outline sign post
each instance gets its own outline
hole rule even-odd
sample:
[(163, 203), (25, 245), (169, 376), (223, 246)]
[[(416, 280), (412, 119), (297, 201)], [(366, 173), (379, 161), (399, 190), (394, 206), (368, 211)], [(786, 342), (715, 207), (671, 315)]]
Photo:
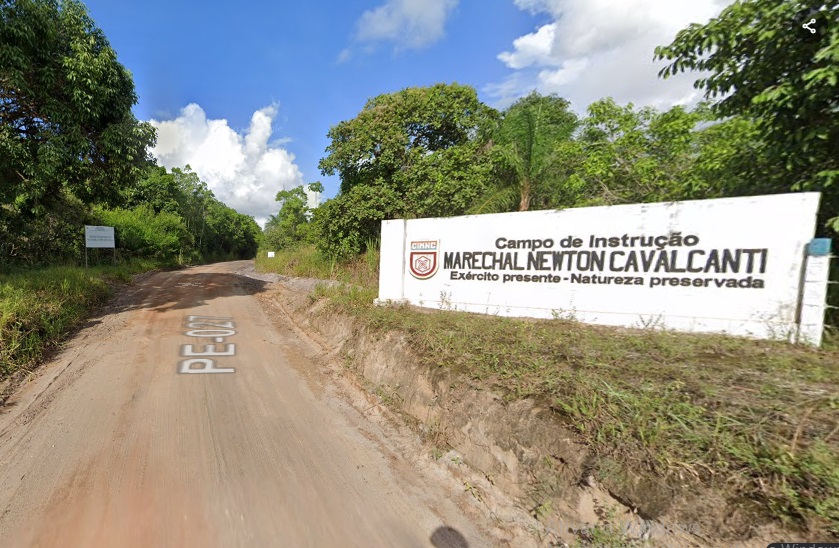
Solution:
[(114, 227), (102, 226), (93, 226), (85, 225), (85, 267), (87, 270), (88, 264), (88, 248), (113, 248), (113, 259), (114, 265), (116, 264), (115, 253), (115, 246)]
[(817, 346), (821, 345), (824, 329), (824, 318), (827, 307), (827, 296), (831, 254), (831, 240), (827, 238), (814, 238), (807, 246), (802, 280), (799, 298), (799, 306), (797, 320), (798, 326), (797, 341)]

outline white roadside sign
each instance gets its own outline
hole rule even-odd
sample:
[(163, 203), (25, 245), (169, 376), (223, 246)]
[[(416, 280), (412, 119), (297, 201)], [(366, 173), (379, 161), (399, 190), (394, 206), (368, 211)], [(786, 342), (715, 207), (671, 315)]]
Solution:
[(102, 226), (93, 226), (85, 225), (85, 240), (87, 248), (115, 248), (115, 244), (114, 227)]
[(814, 235), (820, 194), (814, 192), (779, 195), (438, 218), (383, 221), (382, 228), (379, 302), (398, 301), (419, 306), (506, 316), (527, 316), (539, 318), (572, 318), (582, 322), (629, 327), (655, 327), (687, 331), (725, 333), (760, 338), (791, 338), (798, 330), (802, 281), (805, 271), (806, 247)]

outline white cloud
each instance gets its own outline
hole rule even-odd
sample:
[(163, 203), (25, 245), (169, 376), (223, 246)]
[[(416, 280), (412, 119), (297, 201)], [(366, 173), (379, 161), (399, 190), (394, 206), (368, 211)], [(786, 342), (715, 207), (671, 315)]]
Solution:
[(534, 89), (542, 93), (555, 93), (570, 100), (575, 110), (582, 113), (592, 101), (611, 96), (623, 104), (628, 102), (665, 108), (675, 104), (690, 104), (700, 98), (700, 93), (691, 87), (697, 74), (684, 74), (664, 80), (656, 75), (666, 62), (655, 62), (653, 58), (655, 46), (669, 44), (679, 30), (694, 22), (703, 23), (718, 14), (731, 0), (513, 0), (518, 7), (533, 14), (547, 14), (551, 20), (534, 31), (514, 40), (511, 50), (500, 53), (497, 58), (513, 71), (504, 81), (488, 85), (485, 90), (501, 108)]
[(268, 216), (277, 212), (278, 204), (275, 200), (276, 192), (303, 184), (302, 173), (294, 162), (294, 155), (279, 146), (277, 141), (268, 143), (272, 133), (272, 124), (278, 110), (276, 104), (254, 112), (248, 129), (241, 133), (231, 129), (225, 119), (209, 120), (199, 105), (191, 104), (181, 110), (177, 118), (166, 121), (150, 120), (158, 132), (158, 143), (151, 151), (160, 164), (168, 168), (183, 167), (188, 164), (210, 188), (218, 199), (241, 213), (254, 216), (259, 223), (264, 223)]
[(352, 52), (348, 47), (340, 52), (337, 58), (337, 62), (340, 64), (349, 61), (352, 57)]
[(553, 70), (544, 70), (539, 72), (539, 79), (545, 88), (552, 89), (560, 89), (567, 84), (578, 80), (580, 76), (584, 74), (589, 65), (589, 59), (585, 58), (579, 58), (564, 61), (561, 68)]
[[(357, 21), (355, 39), (359, 43), (392, 42), (396, 50), (411, 49), (419, 49), (434, 43), (443, 37), (446, 22), (460, 0), (387, 0), (384, 4), (372, 10), (365, 11)], [(346, 60), (350, 54), (349, 50), (345, 50), (339, 55), (339, 60)]]
[(545, 63), (552, 65), (562, 62), (552, 56), (552, 51), (557, 23), (542, 25), (536, 32), (517, 38), (513, 44), (515, 52), (503, 52), (497, 56), (510, 68), (519, 69), (532, 65)]

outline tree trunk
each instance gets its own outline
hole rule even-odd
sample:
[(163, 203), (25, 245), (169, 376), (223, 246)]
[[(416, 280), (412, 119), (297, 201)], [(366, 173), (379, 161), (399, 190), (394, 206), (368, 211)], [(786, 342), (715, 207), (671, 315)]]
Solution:
[(521, 192), (521, 199), (519, 209), (519, 211), (528, 211), (530, 205), (531, 197), (531, 186), (530, 181), (531, 180), (527, 179), (523, 181)]

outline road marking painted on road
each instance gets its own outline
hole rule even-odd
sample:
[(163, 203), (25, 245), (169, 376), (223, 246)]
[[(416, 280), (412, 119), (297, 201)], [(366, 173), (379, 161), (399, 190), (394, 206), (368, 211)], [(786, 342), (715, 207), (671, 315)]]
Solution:
[[(178, 373), (186, 374), (209, 373), (235, 373), (235, 368), (225, 368), (217, 366), (215, 360), (209, 357), (222, 357), (235, 355), (236, 348), (234, 343), (226, 343), (221, 345), (213, 344), (200, 345), (186, 344), (180, 344), (180, 356), (187, 358), (179, 363)], [(235, 326), (232, 318), (197, 316), (185, 316), (185, 335), (192, 337), (207, 338), (212, 338), (215, 343), (223, 343), (225, 337), (236, 335)], [(202, 350), (197, 350), (195, 346), (202, 346)]]

